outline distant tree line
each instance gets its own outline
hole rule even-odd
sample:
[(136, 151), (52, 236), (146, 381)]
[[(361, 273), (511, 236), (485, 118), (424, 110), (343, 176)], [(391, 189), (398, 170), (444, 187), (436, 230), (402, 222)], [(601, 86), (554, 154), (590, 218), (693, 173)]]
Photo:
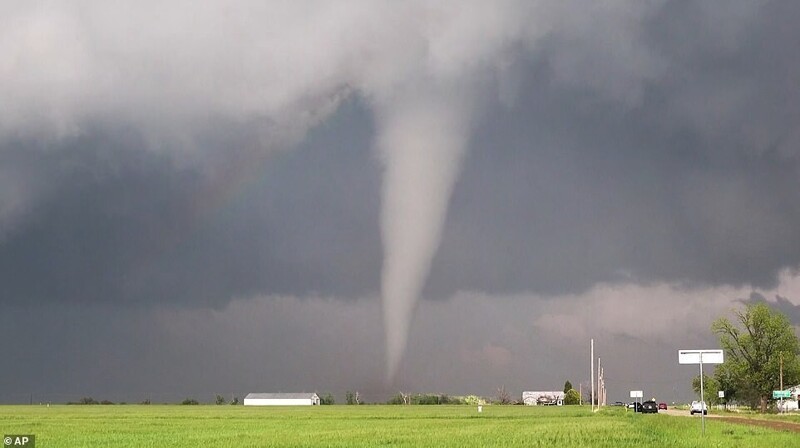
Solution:
[(358, 405), (363, 404), (360, 394), (358, 391), (353, 392), (351, 391), (347, 391), (345, 397), (345, 401), (347, 405)]
[(221, 395), (217, 394), (215, 398), (215, 404), (218, 405), (223, 405), (227, 404), (234, 405), (238, 405), (239, 403), (239, 399), (236, 395), (228, 404), (225, 398)]
[[(439, 393), (409, 393), (399, 392), (391, 397), (386, 403), (392, 405), (482, 405), (488, 404), (507, 405), (524, 404), (520, 401), (514, 400), (505, 387), (501, 386), (497, 390), (497, 395), (493, 398), (484, 398), (476, 395), (458, 396)], [(348, 405), (361, 405), (366, 404), (359, 391), (346, 391), (344, 403)], [(91, 397), (84, 397), (74, 402), (66, 402), (70, 405), (109, 405), (116, 404), (108, 400), (98, 401)], [(213, 401), (214, 405), (241, 405), (240, 397), (234, 396), (229, 402), (223, 395), (215, 394)], [(319, 394), (321, 405), (335, 405), (336, 401), (332, 393)], [(578, 404), (580, 400), (573, 388), (567, 392), (566, 404)], [(182, 405), (201, 405), (200, 401), (192, 397), (188, 397), (178, 403)], [(151, 399), (147, 398), (137, 404), (144, 405), (151, 405)], [(127, 403), (119, 402), (120, 406)], [(578, 398), (573, 399), (573, 395)]]
[(401, 392), (391, 397), (386, 404), (397, 405), (402, 405), (406, 404), (415, 405), (459, 405), (466, 404), (461, 397), (456, 397), (445, 394), (431, 394), (429, 393), (407, 394)]
[[(107, 400), (98, 401), (91, 397), (84, 397), (77, 401), (70, 401), (65, 404), (70, 405), (112, 405), (116, 403)], [(240, 405), (240, 399), (236, 396), (229, 402), (222, 396), (217, 394), (214, 401), (216, 405), (222, 405), (226, 404), (235, 405)], [(181, 405), (198, 405), (201, 403), (194, 398), (189, 397), (180, 402)], [(151, 405), (151, 398), (147, 398), (137, 404), (141, 405)], [(123, 405), (128, 404), (125, 402), (121, 402), (117, 404)]]
[(97, 401), (91, 397), (82, 397), (79, 401), (75, 402), (67, 402), (68, 405), (110, 405), (115, 404), (108, 400)]

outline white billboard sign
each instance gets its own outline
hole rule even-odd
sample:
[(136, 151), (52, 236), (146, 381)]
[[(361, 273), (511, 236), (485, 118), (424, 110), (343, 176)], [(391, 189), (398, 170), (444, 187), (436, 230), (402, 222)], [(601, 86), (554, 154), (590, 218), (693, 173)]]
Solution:
[[(704, 396), (703, 365), (706, 364), (722, 364), (724, 360), (723, 350), (717, 349), (713, 349), (711, 350), (679, 350), (678, 353), (679, 364), (699, 364), (700, 378), (700, 397), (702, 401)], [(703, 435), (705, 433), (705, 412), (701, 412), (701, 422)]]
[(715, 350), (679, 350), (678, 352), (679, 364), (700, 364), (701, 362), (704, 364), (720, 364), (724, 362), (723, 350), (713, 349)]
[(642, 398), (643, 396), (643, 391), (639, 390), (640, 391), (630, 391), (630, 398)]

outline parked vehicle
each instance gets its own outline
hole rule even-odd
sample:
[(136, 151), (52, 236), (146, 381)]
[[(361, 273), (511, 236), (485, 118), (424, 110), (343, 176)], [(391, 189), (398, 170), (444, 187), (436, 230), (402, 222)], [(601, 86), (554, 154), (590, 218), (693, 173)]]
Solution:
[(707, 415), (707, 407), (705, 402), (695, 401), (693, 401), (690, 408), (690, 414), (693, 415), (696, 413), (701, 413), (701, 411), (703, 415)]
[(655, 401), (649, 400), (644, 402), (643, 402), (641, 406), (641, 412), (644, 413), (657, 413), (658, 411), (658, 405)]
[(635, 410), (633, 411), (635, 412), (641, 412), (642, 410), (642, 403), (636, 402), (632, 402), (627, 405), (627, 408)]
[(667, 404), (663, 402), (658, 404), (658, 409), (661, 410), (667, 410)]

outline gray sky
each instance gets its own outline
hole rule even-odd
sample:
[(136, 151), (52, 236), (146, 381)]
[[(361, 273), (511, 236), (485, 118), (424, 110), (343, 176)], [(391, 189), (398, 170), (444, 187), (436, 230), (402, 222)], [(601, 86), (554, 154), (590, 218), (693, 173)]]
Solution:
[[(431, 6), (423, 2), (294, 2), (287, 4), (192, 2), (22, 2), (0, 4), (0, 325), (1, 346), (0, 401), (99, 399), (175, 401), (189, 395), (208, 401), (217, 393), (240, 395), (252, 391), (361, 391), (368, 401), (382, 400), (397, 390), (492, 396), (502, 384), (515, 395), (589, 381), (589, 337), (603, 358), (610, 400), (624, 400), (633, 388), (667, 401), (691, 400), (691, 367), (677, 365), (676, 350), (717, 346), (709, 324), (746, 300), (769, 301), (800, 325), (800, 188), (800, 29), (800, 5), (791, 1), (757, 2), (455, 2)], [(387, 381), (385, 318), (382, 295), (409, 297), (408, 337), (394, 377)]]

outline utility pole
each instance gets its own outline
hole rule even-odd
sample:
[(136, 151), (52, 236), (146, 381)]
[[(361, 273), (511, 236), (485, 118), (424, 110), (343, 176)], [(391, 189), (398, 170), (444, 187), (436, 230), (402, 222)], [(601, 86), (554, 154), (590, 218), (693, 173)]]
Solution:
[[(784, 390), (783, 381), (783, 357), (781, 352), (780, 355), (780, 390), (782, 391)], [(783, 412), (783, 407), (784, 409), (783, 402), (783, 397), (781, 394), (781, 412)]]
[(602, 406), (606, 406), (606, 392), (604, 376), (604, 367), (601, 371), (601, 383), (602, 391), (601, 398), (602, 398), (601, 402)]
[(606, 400), (606, 391), (604, 375), (604, 368), (602, 368), (600, 373), (601, 387), (601, 398), (600, 403), (603, 407), (607, 405)]
[(707, 410), (707, 406), (705, 401), (704, 390), (703, 365), (703, 354), (701, 351), (699, 354), (700, 382), (700, 392), (701, 402), (700, 407), (701, 419), (702, 431), (703, 437), (705, 434), (705, 417)]
[(602, 399), (602, 405), (605, 406), (607, 405), (606, 396), (606, 390), (604, 373), (604, 369), (603, 368), (602, 377), (602, 388), (603, 392)]
[(601, 386), (602, 370), (601, 363), (601, 359), (602, 358), (598, 357), (598, 364), (597, 362), (598, 368), (597, 388), (598, 394), (598, 409), (600, 408), (601, 404), (602, 390)]
[(591, 351), (590, 355), (591, 359), (591, 393), (590, 400), (592, 413), (594, 410), (594, 399), (595, 395), (594, 388), (594, 341), (592, 337), (590, 347), (591, 347), (590, 351)]

